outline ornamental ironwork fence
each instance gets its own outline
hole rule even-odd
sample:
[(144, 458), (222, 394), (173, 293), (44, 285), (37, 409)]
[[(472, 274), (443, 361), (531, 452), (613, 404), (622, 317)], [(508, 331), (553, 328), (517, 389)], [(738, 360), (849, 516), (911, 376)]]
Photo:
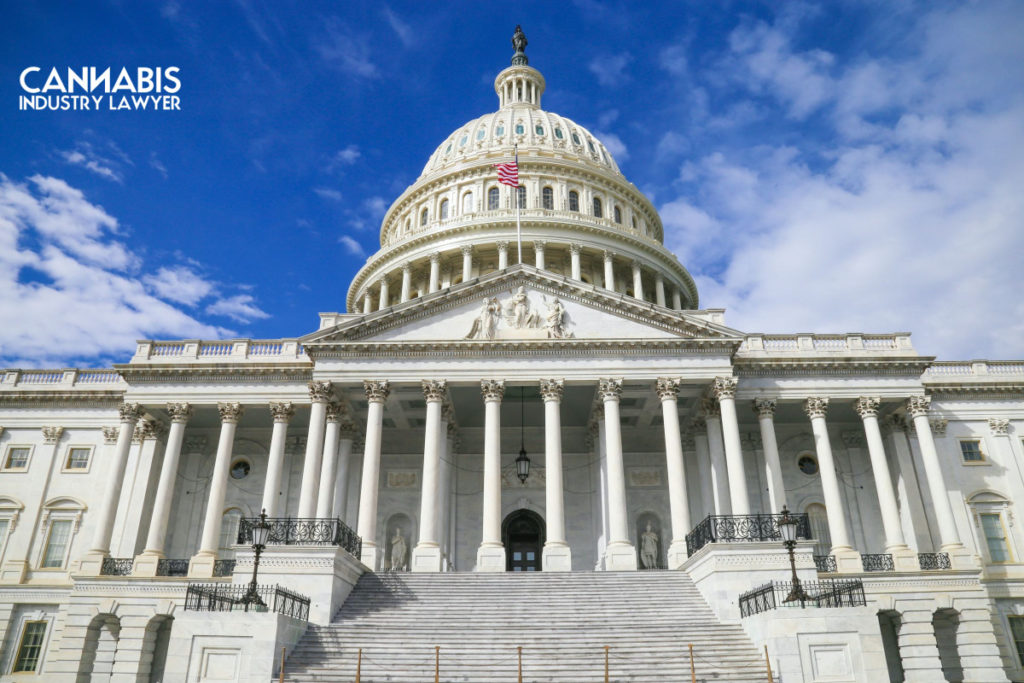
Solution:
[(770, 582), (745, 593), (739, 597), (740, 616), (745, 617), (780, 608), (799, 607), (833, 608), (861, 606), (867, 605), (862, 580), (833, 580), (817, 582), (799, 582), (806, 599), (784, 602), (793, 589), (793, 582)]
[(278, 585), (260, 585), (256, 587), (257, 594), (265, 604), (261, 606), (242, 599), (250, 589), (248, 584), (189, 584), (186, 591), (185, 610), (200, 611), (251, 611), (280, 613), (298, 619), (307, 621), (310, 602), (309, 598), (288, 590)]
[(214, 560), (213, 577), (225, 577), (230, 576), (233, 574), (236, 562), (234, 559), (228, 559), (224, 560)]
[[(344, 549), (354, 556), (359, 557), (361, 553), (362, 539), (340, 519), (334, 518), (269, 518), (265, 521), (270, 525), (268, 545), (335, 545)], [(237, 544), (252, 545), (252, 531), (259, 518), (244, 518), (240, 521)]]
[[(778, 525), (782, 514), (755, 514), (751, 515), (710, 515), (703, 520), (686, 536), (687, 552), (691, 555), (708, 543), (731, 542), (781, 541), (782, 537)], [(797, 539), (811, 539), (809, 519), (806, 513), (791, 514), (790, 517), (797, 520)]]
[(157, 566), (157, 576), (174, 577), (183, 577), (187, 576), (190, 562), (188, 559), (159, 559)]
[(129, 576), (133, 573), (134, 558), (119, 558), (105, 557), (102, 562), (100, 574), (107, 576)]
[(835, 556), (831, 555), (815, 555), (813, 556), (817, 571), (820, 573), (837, 573), (837, 565)]
[(891, 554), (861, 554), (863, 571), (868, 572), (894, 571), (895, 569), (893, 558)]
[(918, 557), (920, 569), (925, 571), (951, 569), (951, 562), (948, 553), (919, 553)]

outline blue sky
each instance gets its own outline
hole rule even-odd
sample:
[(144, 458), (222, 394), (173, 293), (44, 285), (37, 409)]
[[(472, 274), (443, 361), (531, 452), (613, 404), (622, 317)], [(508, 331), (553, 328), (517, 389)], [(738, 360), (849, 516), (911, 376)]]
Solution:
[[(1021, 2), (917, 2), (415, 3), (291, 3), (240, 0), (215, 3), (155, 2), (7, 3), (0, 27), (0, 342), (0, 366), (102, 365), (128, 360), (137, 338), (289, 337), (314, 330), (318, 312), (342, 310), (349, 279), (379, 245), (377, 230), (385, 208), (415, 179), (432, 150), (459, 124), (497, 107), (492, 78), (509, 62), (511, 30), (520, 22), (530, 41), (527, 53), (549, 83), (543, 105), (592, 129), (615, 155), (624, 174), (651, 197), (665, 222), (667, 244), (696, 276), (704, 307), (725, 307), (730, 325), (751, 332), (912, 331), (918, 351), (945, 359), (1024, 357), (1024, 13)], [(18, 111), (19, 75), (25, 67), (180, 67), (182, 111)]]

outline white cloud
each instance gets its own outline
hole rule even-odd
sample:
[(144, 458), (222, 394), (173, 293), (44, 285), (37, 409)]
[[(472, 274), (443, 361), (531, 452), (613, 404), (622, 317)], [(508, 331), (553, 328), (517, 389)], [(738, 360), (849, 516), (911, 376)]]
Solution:
[(352, 165), (362, 156), (358, 145), (351, 144), (336, 152), (331, 158), (327, 170), (332, 171), (339, 167)]
[(57, 153), (66, 163), (84, 168), (96, 175), (105, 179), (120, 183), (123, 182), (122, 164), (131, 164), (131, 159), (113, 143), (109, 143), (107, 146), (113, 154), (120, 158), (116, 160), (98, 152), (90, 142), (77, 142), (74, 149), (68, 150), (57, 150)]
[(673, 76), (682, 76), (687, 74), (688, 70), (688, 61), (686, 53), (686, 47), (680, 44), (676, 44), (662, 49), (659, 54), (659, 65)]
[(324, 199), (337, 202), (342, 202), (343, 197), (342, 193), (336, 189), (323, 187), (316, 187), (312, 189), (317, 195)]
[(387, 6), (384, 6), (384, 13), (389, 24), (405, 47), (410, 47), (414, 45), (416, 41), (416, 33), (409, 24), (404, 21)]
[(208, 314), (228, 317), (238, 322), (244, 323), (252, 320), (270, 318), (268, 314), (255, 305), (253, 296), (246, 294), (240, 294), (218, 300), (205, 308)]
[(0, 365), (29, 367), (45, 364), (65, 365), (94, 362), (101, 358), (129, 356), (137, 339), (157, 337), (199, 337), (214, 338), (234, 334), (229, 330), (202, 322), (150, 290), (131, 274), (141, 266), (141, 259), (116, 240), (118, 222), (101, 207), (88, 202), (81, 192), (58, 178), (34, 176), (26, 183), (18, 183), (0, 174), (0, 321)]
[(343, 245), (348, 253), (354, 256), (365, 257), (366, 255), (365, 251), (359, 242), (347, 235), (344, 235), (339, 238), (339, 242)]
[(144, 276), (141, 281), (161, 298), (187, 305), (194, 305), (214, 291), (214, 285), (200, 276), (191, 269), (185, 266), (161, 267), (156, 274)]
[(594, 59), (589, 63), (588, 68), (595, 75), (602, 86), (611, 87), (621, 84), (628, 79), (626, 68), (633, 59), (627, 51), (616, 55), (603, 55)]
[(155, 151), (150, 153), (149, 161), (149, 165), (161, 175), (166, 180), (168, 177), (168, 172), (166, 167), (159, 159)]
[(326, 64), (349, 76), (360, 78), (375, 78), (380, 75), (377, 67), (370, 58), (369, 42), (366, 36), (353, 33), (348, 26), (336, 18), (331, 18), (326, 25), (326, 37), (314, 44), (314, 48)]
[(604, 145), (609, 152), (617, 162), (621, 163), (625, 161), (629, 158), (629, 153), (626, 145), (616, 134), (599, 132), (595, 131), (594, 134)]

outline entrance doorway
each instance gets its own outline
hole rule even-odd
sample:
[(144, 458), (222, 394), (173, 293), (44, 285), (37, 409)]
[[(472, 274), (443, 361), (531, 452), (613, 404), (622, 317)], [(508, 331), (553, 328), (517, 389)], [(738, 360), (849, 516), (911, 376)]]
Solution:
[(502, 523), (502, 539), (506, 549), (507, 563), (506, 571), (519, 572), (534, 572), (541, 571), (541, 561), (545, 527), (543, 519), (535, 512), (525, 509), (520, 509), (509, 514)]

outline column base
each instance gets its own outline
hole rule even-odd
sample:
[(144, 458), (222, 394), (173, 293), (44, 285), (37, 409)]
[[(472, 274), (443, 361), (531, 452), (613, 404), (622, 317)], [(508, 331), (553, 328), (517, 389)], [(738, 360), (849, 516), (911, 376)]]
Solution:
[(507, 567), (506, 560), (506, 553), (503, 545), (481, 545), (478, 550), (476, 571), (481, 572), (505, 572)]
[(955, 570), (978, 570), (981, 566), (980, 558), (960, 543), (956, 544), (946, 544), (941, 547), (940, 551), (948, 554), (950, 558), (951, 568)]
[(837, 573), (864, 573), (863, 565), (860, 553), (849, 546), (834, 546), (831, 550), (830, 554), (834, 556), (836, 563)]
[(893, 556), (894, 570), (898, 572), (911, 571), (919, 571), (920, 567), (917, 555), (914, 551), (904, 544), (889, 546), (885, 547), (885, 552)]
[(359, 560), (371, 571), (377, 571), (380, 562), (383, 557), (383, 553), (382, 549), (378, 548), (375, 543), (369, 542), (364, 540), (362, 544), (361, 554)]
[(217, 558), (216, 553), (207, 551), (200, 551), (190, 559), (188, 574), (189, 578), (213, 578), (215, 563)]
[(429, 545), (419, 544), (413, 548), (411, 562), (411, 572), (440, 572), (442, 569), (442, 559), (441, 550), (438, 545)]
[(551, 571), (571, 571), (572, 566), (571, 549), (567, 544), (563, 543), (553, 544), (549, 543), (544, 545), (542, 552), (542, 570), (546, 572)]
[(667, 553), (668, 569), (673, 570), (681, 568), (688, 558), (687, 550), (685, 541), (677, 540), (671, 543)]
[(87, 576), (101, 576), (103, 560), (109, 555), (94, 551), (90, 551), (80, 560), (78, 573)]
[(141, 554), (135, 557), (132, 575), (139, 576), (153, 577), (157, 576), (158, 566), (159, 561), (164, 558), (162, 553), (155, 551), (146, 550)]
[(631, 543), (625, 542), (613, 542), (608, 545), (605, 555), (605, 571), (636, 571), (638, 568), (638, 560), (635, 548)]

